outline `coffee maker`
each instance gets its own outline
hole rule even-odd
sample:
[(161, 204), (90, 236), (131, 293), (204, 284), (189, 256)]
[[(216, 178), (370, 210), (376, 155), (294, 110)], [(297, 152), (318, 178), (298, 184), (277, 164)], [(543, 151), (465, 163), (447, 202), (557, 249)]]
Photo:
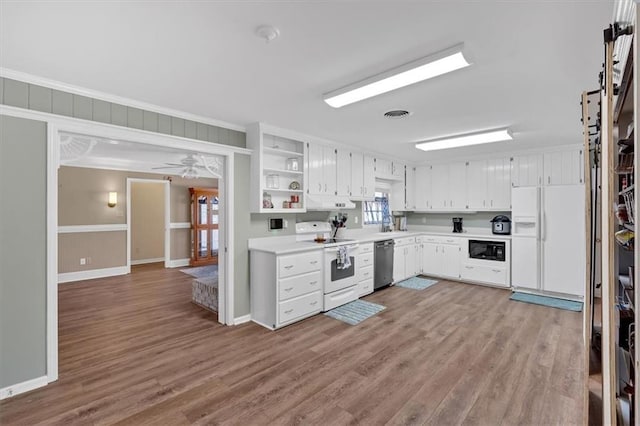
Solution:
[(463, 226), (463, 218), (459, 217), (454, 217), (453, 219), (452, 217), (453, 227), (453, 232), (456, 233), (462, 233), (463, 231), (462, 224)]

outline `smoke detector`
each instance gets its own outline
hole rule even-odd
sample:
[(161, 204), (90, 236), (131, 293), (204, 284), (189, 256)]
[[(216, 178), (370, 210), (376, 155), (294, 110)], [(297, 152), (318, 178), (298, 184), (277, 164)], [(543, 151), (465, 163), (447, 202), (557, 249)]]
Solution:
[(384, 117), (391, 119), (399, 119), (404, 118), (412, 114), (409, 111), (405, 110), (392, 110), (384, 113)]
[(266, 43), (268, 43), (273, 40), (279, 37), (280, 33), (276, 27), (269, 25), (263, 25), (256, 28), (255, 33), (258, 37), (265, 39)]

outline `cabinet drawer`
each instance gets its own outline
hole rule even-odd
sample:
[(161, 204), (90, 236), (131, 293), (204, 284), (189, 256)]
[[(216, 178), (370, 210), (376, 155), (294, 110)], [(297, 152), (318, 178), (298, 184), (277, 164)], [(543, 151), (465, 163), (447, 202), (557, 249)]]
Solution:
[(467, 280), (493, 284), (509, 287), (507, 280), (507, 267), (482, 266), (465, 264), (461, 268), (461, 278)]
[(372, 279), (368, 279), (370, 280), (363, 281), (358, 284), (358, 296), (361, 297), (365, 296), (374, 292), (374, 280)]
[(315, 271), (313, 272), (279, 280), (279, 300), (285, 300), (315, 291), (322, 290), (322, 271)]
[(318, 291), (282, 302), (278, 303), (278, 323), (279, 325), (317, 313), (322, 311), (322, 291)]
[(373, 267), (374, 261), (374, 255), (373, 253), (369, 253), (367, 254), (361, 254), (359, 257), (359, 263), (357, 266), (360, 268), (364, 268)]
[(326, 311), (330, 310), (347, 303), (358, 299), (358, 285), (354, 285), (345, 289), (337, 291), (324, 295), (324, 306), (323, 310)]
[(374, 247), (373, 243), (367, 243), (363, 244), (360, 244), (359, 247), (359, 254), (373, 253), (374, 249)]
[(411, 244), (415, 243), (415, 237), (404, 237), (402, 238), (398, 238), (394, 240), (395, 244), (395, 246), (402, 246)]
[(366, 280), (373, 279), (374, 275), (373, 266), (371, 266), (364, 268), (360, 268), (358, 271), (358, 282), (364, 281)]
[(279, 278), (283, 278), (291, 276), (319, 270), (321, 269), (322, 261), (322, 251), (307, 252), (300, 254), (287, 255), (278, 257), (278, 274)]
[(422, 236), (422, 243), (432, 243), (452, 245), (459, 245), (462, 243), (462, 239), (458, 237), (431, 236)]

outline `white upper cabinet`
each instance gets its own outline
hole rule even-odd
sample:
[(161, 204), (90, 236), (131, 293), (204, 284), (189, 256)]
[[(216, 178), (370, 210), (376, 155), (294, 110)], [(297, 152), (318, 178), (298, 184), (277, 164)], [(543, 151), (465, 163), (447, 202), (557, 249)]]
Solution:
[(405, 173), (405, 208), (408, 210), (414, 210), (418, 209), (417, 204), (415, 187), (416, 183), (416, 167), (406, 166)]
[(500, 210), (502, 211), (511, 209), (511, 164), (512, 162), (510, 158), (500, 158), (487, 160), (487, 203), (486, 208), (493, 210)]
[(430, 210), (432, 207), (433, 196), (432, 198), (432, 170), (431, 166), (420, 166), (415, 168), (415, 184), (414, 188), (415, 206), (416, 204), (415, 210), (421, 211)]
[(380, 158), (375, 158), (375, 177), (382, 179), (390, 179), (393, 175), (393, 165), (392, 161)]
[(468, 210), (481, 210), (487, 208), (488, 190), (488, 177), (487, 160), (478, 160), (476, 161), (471, 161), (467, 163), (467, 175), (468, 201)]
[(336, 187), (337, 195), (342, 196), (351, 196), (351, 178), (352, 174), (351, 169), (351, 153), (343, 148), (339, 148), (337, 151), (337, 155), (336, 159), (337, 163), (337, 178)]
[(392, 163), (392, 176), (394, 179), (404, 181), (405, 177), (405, 164), (401, 163), (395, 161), (393, 162)]
[(544, 174), (543, 185), (566, 185), (579, 184), (583, 183), (583, 151), (578, 149), (563, 151), (544, 153)]
[(308, 193), (319, 195), (336, 195), (337, 166), (336, 149), (333, 147), (312, 143), (308, 143)]
[(370, 156), (364, 155), (363, 160), (363, 199), (368, 200), (373, 200), (375, 197), (375, 159)]
[(431, 209), (436, 210), (445, 210), (449, 209), (449, 205), (450, 199), (449, 195), (450, 191), (449, 186), (449, 165), (433, 165), (431, 168)]
[(466, 209), (467, 203), (467, 190), (466, 167), (466, 163), (462, 162), (454, 163), (449, 164), (449, 208), (458, 211)]
[(512, 186), (517, 187), (528, 187), (542, 185), (542, 175), (543, 163), (541, 154), (530, 154), (528, 155), (514, 156), (512, 172)]
[(362, 200), (364, 193), (363, 172), (364, 174), (363, 163), (363, 153), (353, 152), (351, 154), (351, 178), (350, 197), (355, 200)]

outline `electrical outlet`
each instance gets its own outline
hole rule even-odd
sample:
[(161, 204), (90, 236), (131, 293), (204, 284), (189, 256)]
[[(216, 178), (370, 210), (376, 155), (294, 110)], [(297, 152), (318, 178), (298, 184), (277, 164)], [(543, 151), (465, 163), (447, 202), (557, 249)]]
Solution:
[(288, 228), (288, 220), (284, 220), (283, 223), (283, 228), (286, 228), (284, 229)]
[(354, 219), (354, 223), (357, 224), (358, 224), (359, 219), (358, 216), (355, 216)]
[(80, 265), (86, 265), (86, 258), (80, 258)]

